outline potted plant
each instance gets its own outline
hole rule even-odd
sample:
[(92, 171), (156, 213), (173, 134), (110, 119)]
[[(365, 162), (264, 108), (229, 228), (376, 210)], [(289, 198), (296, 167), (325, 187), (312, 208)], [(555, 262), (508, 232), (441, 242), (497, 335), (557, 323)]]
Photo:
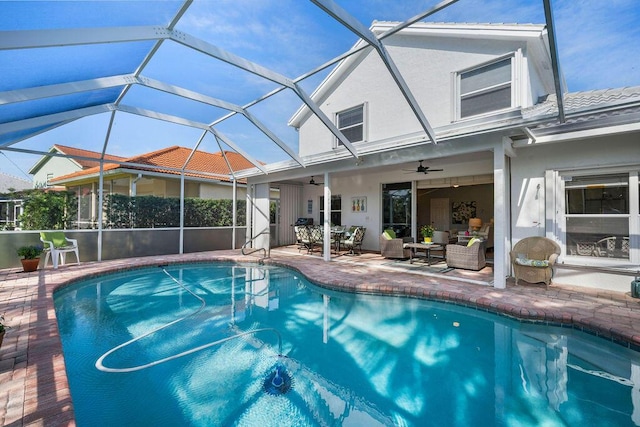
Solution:
[(34, 245), (21, 246), (17, 251), (18, 256), (22, 256), (21, 262), (23, 266), (23, 271), (27, 272), (31, 272), (37, 270), (40, 260), (40, 256), (43, 252), (42, 246)]
[(424, 239), (425, 242), (431, 242), (435, 229), (432, 225), (428, 224), (421, 226), (420, 231), (421, 234)]

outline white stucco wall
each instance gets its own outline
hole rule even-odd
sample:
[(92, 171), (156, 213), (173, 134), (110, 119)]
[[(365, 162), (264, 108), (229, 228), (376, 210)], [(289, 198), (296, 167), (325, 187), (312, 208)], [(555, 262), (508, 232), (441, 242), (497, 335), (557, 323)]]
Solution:
[[(514, 84), (519, 86), (520, 104), (529, 105), (544, 92), (540, 78), (529, 78), (529, 73), (534, 72), (522, 55), (526, 56), (526, 44), (509, 41), (491, 41), (441, 38), (437, 39), (426, 39), (413, 36), (398, 36), (385, 42), (392, 57), (432, 127), (436, 128), (454, 123), (454, 73), (521, 50), (516, 56), (520, 62), (515, 68), (520, 73)], [(377, 141), (421, 131), (419, 123), (377, 53), (371, 51), (344, 79), (334, 92), (317, 102), (330, 119), (335, 120), (335, 113), (365, 103), (365, 141)], [(335, 138), (315, 116), (310, 116), (301, 126), (299, 132), (299, 152), (303, 156), (329, 151), (333, 148)]]
[[(517, 149), (517, 157), (512, 158), (511, 165), (512, 192), (511, 197), (513, 243), (527, 236), (544, 236), (554, 232), (548, 218), (554, 218), (554, 212), (546, 212), (545, 205), (547, 199), (554, 196), (545, 192), (545, 170), (593, 170), (593, 175), (608, 168), (618, 171), (639, 170), (640, 164), (639, 135), (625, 134), (617, 136), (613, 136), (559, 143), (553, 143)], [(628, 275), (606, 274), (598, 273), (591, 270), (569, 268), (569, 265), (581, 265), (590, 267), (613, 268), (626, 268), (630, 266), (628, 260), (600, 257), (580, 257), (563, 255), (559, 260), (560, 265), (553, 279), (560, 283), (628, 292), (632, 278)], [(555, 237), (562, 247), (561, 237), (556, 233)], [(555, 196), (563, 199), (564, 193), (559, 193)], [(562, 268), (563, 262), (568, 267)]]

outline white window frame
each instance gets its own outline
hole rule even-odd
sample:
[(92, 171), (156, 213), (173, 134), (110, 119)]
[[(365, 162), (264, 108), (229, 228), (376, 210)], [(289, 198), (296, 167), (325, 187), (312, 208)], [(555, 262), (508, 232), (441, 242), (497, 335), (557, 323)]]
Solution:
[[(493, 115), (497, 113), (511, 110), (517, 107), (519, 95), (519, 80), (517, 77), (519, 74), (519, 65), (521, 61), (517, 60), (522, 56), (520, 50), (491, 60), (453, 73), (454, 87), (454, 100), (452, 104), (454, 107), (454, 117), (456, 121), (472, 119), (480, 117)], [(477, 95), (505, 88), (510, 86), (511, 99), (510, 106), (496, 110), (481, 113), (464, 117), (462, 117), (462, 100), (463, 96), (461, 92), (462, 78), (464, 74), (484, 68), (510, 59), (511, 71), (511, 76), (510, 81), (484, 88), (465, 94), (467, 96)]]
[[(330, 210), (329, 215), (331, 224), (335, 226), (331, 220), (334, 213), (339, 213), (341, 218), (340, 222), (342, 223), (342, 197), (339, 193), (338, 195), (331, 195)], [(324, 223), (323, 222), (323, 216), (326, 218), (324, 210), (324, 195), (319, 197), (319, 208), (320, 206), (319, 212), (320, 224)], [(340, 209), (333, 209), (333, 204), (334, 200), (340, 200)], [(344, 225), (343, 223), (339, 225)]]
[[(358, 141), (350, 141), (352, 144), (355, 143), (365, 142), (367, 139), (367, 125), (366, 127), (367, 119), (367, 103), (363, 103), (358, 105), (345, 109), (335, 113), (334, 120), (336, 127), (342, 132), (343, 129), (348, 129), (353, 128), (357, 126), (362, 126), (362, 139)], [(357, 109), (362, 108), (362, 123), (356, 124), (342, 128), (339, 125), (339, 119), (340, 115)], [(341, 141), (336, 137), (334, 140), (334, 148), (336, 148), (343, 145)]]
[[(571, 170), (547, 171), (547, 178), (551, 181), (546, 185), (549, 190), (549, 183), (555, 192), (551, 199), (554, 205), (547, 205), (547, 220), (555, 224), (555, 229), (546, 236), (552, 238), (555, 233), (562, 248), (562, 264), (608, 267), (614, 266), (621, 267), (640, 264), (640, 170), (633, 168), (595, 168), (586, 170)], [(568, 177), (606, 175), (628, 173), (629, 197), (629, 213), (619, 215), (623, 217), (627, 217), (629, 222), (629, 259), (603, 257), (572, 255), (567, 252), (567, 218), (576, 215), (567, 214), (565, 203), (566, 187), (565, 183)], [(603, 217), (612, 216), (604, 214), (598, 215), (593, 214), (589, 217)]]

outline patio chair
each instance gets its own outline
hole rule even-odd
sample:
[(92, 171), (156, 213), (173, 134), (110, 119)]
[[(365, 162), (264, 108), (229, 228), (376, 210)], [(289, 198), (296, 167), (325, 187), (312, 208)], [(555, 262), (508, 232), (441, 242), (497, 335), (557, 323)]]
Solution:
[(595, 244), (593, 254), (596, 256), (604, 257), (602, 256), (610, 257), (614, 257), (616, 248), (616, 239), (615, 235), (610, 237), (606, 237), (597, 241)]
[(57, 269), (59, 265), (65, 265), (66, 258), (66, 254), (70, 252), (75, 253), (77, 264), (80, 264), (78, 245), (76, 239), (67, 238), (63, 231), (57, 231), (53, 232), (40, 232), (40, 239), (43, 243), (45, 245), (44, 250), (46, 253), (44, 267), (46, 267), (50, 256), (52, 260), (53, 268)]
[(560, 246), (554, 241), (545, 237), (537, 236), (531, 236), (523, 239), (516, 243), (510, 253), (511, 261), (517, 285), (520, 278), (530, 283), (544, 282), (547, 287), (550, 285), (553, 273), (553, 267), (557, 259), (561, 252)]
[(486, 250), (494, 247), (493, 224), (494, 223), (485, 223), (482, 227), (476, 234), (477, 236), (482, 237), (485, 243)]
[(298, 246), (298, 250), (307, 249), (305, 250), (309, 251), (310, 239), (309, 231), (307, 226), (294, 226), (294, 230), (296, 237), (296, 241)]
[[(324, 237), (324, 227), (320, 225), (314, 225), (307, 228), (309, 233), (308, 248), (309, 253), (313, 252), (314, 248), (319, 246), (322, 252), (323, 247)], [(331, 237), (330, 242), (331, 246), (336, 242)]]
[(411, 249), (404, 247), (405, 243), (413, 243), (414, 241), (412, 237), (398, 238), (393, 230), (389, 229), (384, 231), (380, 237), (380, 251), (382, 256), (386, 258), (409, 258), (411, 254)]
[(449, 231), (439, 231), (437, 230), (433, 232), (432, 241), (433, 243), (441, 246), (442, 248), (441, 250), (437, 249), (431, 249), (431, 252), (434, 253), (443, 252), (439, 256), (441, 255), (444, 260), (446, 257), (446, 247), (450, 241), (450, 235)]
[(362, 254), (361, 253), (362, 244), (366, 230), (366, 228), (362, 227), (355, 227), (354, 231), (350, 235), (347, 239), (343, 240), (342, 243), (345, 247), (345, 248), (349, 248), (349, 255), (355, 255), (354, 249), (358, 248), (358, 254)]
[(446, 247), (446, 262), (448, 267), (478, 271), (486, 266), (486, 259), (485, 254), (486, 250), (485, 243), (482, 239), (477, 238), (473, 238), (466, 244), (448, 244)]

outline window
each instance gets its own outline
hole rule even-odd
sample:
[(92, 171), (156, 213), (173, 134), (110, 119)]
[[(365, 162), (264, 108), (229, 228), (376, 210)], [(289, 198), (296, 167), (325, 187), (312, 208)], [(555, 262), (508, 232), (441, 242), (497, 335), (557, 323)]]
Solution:
[(460, 96), (459, 105), (459, 118), (465, 118), (508, 108), (512, 107), (512, 58), (509, 58), (464, 72), (459, 74), (459, 92)]
[[(336, 117), (337, 127), (351, 143), (364, 141), (364, 105), (359, 106), (342, 112), (337, 113)], [(341, 143), (338, 139), (337, 145), (341, 145)]]
[(383, 230), (388, 229), (393, 229), (398, 237), (404, 237), (411, 236), (411, 182), (403, 183), (383, 184), (382, 190), (383, 212)]
[(77, 205), (78, 213), (76, 227), (82, 229), (93, 228), (95, 224), (96, 219), (94, 215), (95, 204), (97, 204), (97, 197), (94, 197), (92, 187), (92, 183), (80, 186), (70, 188), (70, 190), (75, 192), (77, 199)]
[(565, 177), (565, 212), (567, 236), (567, 255), (629, 259), (629, 230), (630, 226), (629, 195), (629, 174), (612, 174), (572, 177)]
[[(332, 225), (338, 226), (342, 225), (341, 218), (341, 195), (335, 195), (337, 196), (331, 195), (331, 204), (330, 221)], [(320, 196), (320, 224), (324, 224), (324, 196)]]

